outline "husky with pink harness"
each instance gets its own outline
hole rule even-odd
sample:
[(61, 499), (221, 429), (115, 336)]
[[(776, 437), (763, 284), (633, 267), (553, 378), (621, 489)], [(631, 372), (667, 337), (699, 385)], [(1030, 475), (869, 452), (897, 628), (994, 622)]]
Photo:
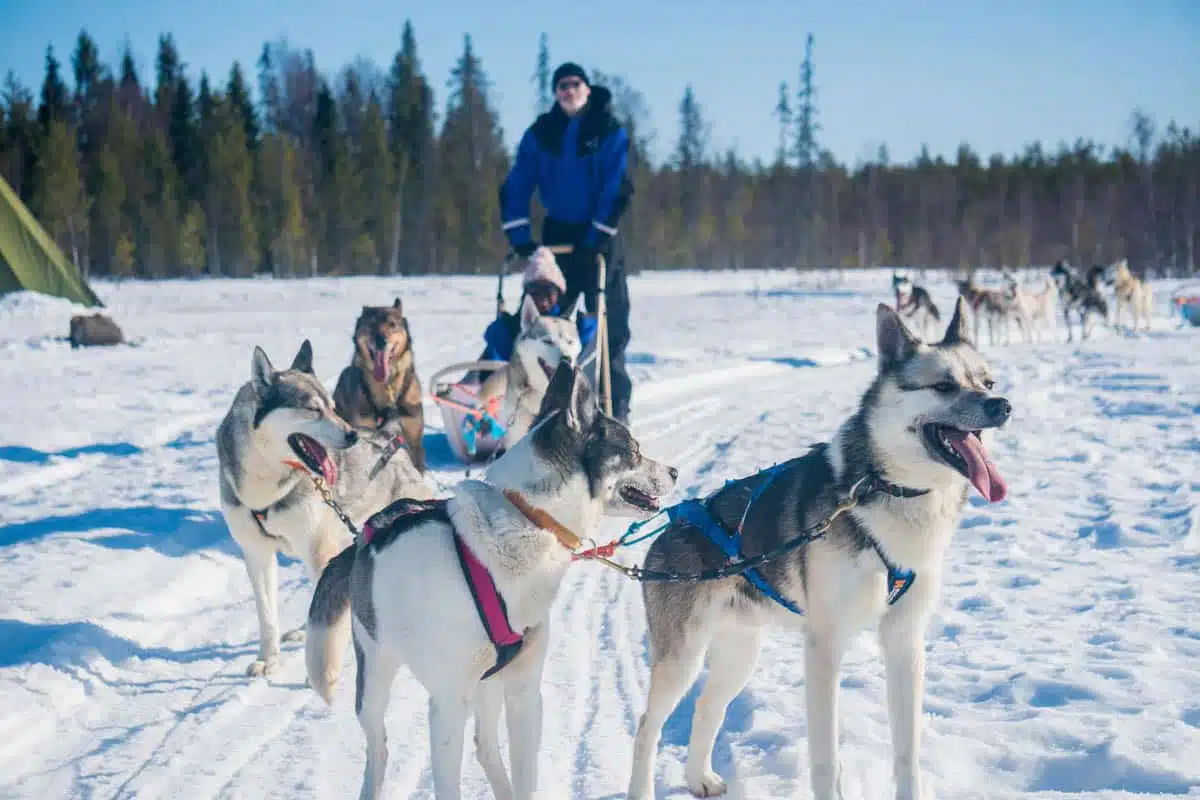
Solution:
[[(315, 589), (308, 616), (307, 667), (310, 682), (328, 703), (333, 697), (348, 634), (352, 635), (357, 667), (355, 708), (366, 738), (367, 756), (361, 798), (380, 798), (388, 759), (385, 722), (389, 693), (397, 670), (405, 664), (430, 694), (430, 735), (435, 796), (442, 800), (459, 797), (466, 721), (475, 712), (477, 756), (497, 798), (529, 798), (537, 790), (537, 763), (542, 723), (541, 678), (548, 637), (546, 623), (559, 586), (581, 543), (594, 535), (604, 515), (648, 519), (675, 485), (677, 470), (644, 456), (626, 427), (598, 410), (587, 379), (564, 358), (555, 371), (530, 432), (489, 467), (483, 480), (464, 480), (444, 502), (400, 501), (369, 519), (359, 540), (331, 561)], [(501, 706), (506, 707), (512, 770), (511, 784), (501, 757), (498, 728)]]

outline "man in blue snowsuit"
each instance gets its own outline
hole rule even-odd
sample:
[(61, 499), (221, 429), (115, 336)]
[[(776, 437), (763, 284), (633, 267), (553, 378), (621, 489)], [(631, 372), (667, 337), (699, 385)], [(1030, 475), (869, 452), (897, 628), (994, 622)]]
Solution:
[(541, 116), (522, 135), (514, 164), (499, 192), (503, 229), (515, 252), (526, 258), (539, 246), (532, 236), (529, 205), (535, 188), (547, 213), (542, 229), (541, 244), (549, 245), (573, 244), (574, 252), (558, 257), (567, 286), (558, 307), (569, 310), (579, 295), (584, 294), (586, 311), (597, 312), (598, 280), (597, 254), (606, 257), (606, 308), (613, 413), (619, 420), (628, 421), (632, 385), (625, 368), (625, 350), (629, 340), (629, 297), (623, 261), (614, 251), (614, 239), (620, 217), (626, 209), (633, 189), (627, 171), (629, 137), (611, 112), (611, 91), (601, 86), (591, 87), (584, 69), (570, 61), (559, 66), (553, 74), (556, 105)]

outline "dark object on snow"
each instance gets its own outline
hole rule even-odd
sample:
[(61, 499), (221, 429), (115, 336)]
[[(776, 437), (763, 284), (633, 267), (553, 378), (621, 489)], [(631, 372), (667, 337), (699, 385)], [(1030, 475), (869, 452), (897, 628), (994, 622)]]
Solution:
[(91, 315), (73, 315), (70, 321), (70, 329), (69, 338), (72, 348), (91, 346), (105, 346), (121, 344), (125, 341), (122, 331), (112, 319), (102, 313), (96, 313)]

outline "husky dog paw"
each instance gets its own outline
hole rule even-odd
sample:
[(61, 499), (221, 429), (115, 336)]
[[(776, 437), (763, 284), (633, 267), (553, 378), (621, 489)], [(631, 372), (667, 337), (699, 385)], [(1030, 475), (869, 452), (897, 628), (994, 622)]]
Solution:
[(697, 779), (689, 777), (688, 782), (689, 789), (693, 796), (701, 798), (716, 797), (724, 795), (727, 791), (727, 787), (723, 779), (712, 770), (708, 770)]
[(253, 677), (268, 676), (276, 672), (278, 665), (277, 658), (272, 658), (266, 659), (258, 658), (249, 665), (246, 671), (247, 675)]
[(286, 633), (281, 637), (281, 641), (286, 643), (305, 641), (306, 631), (305, 627), (302, 626)]

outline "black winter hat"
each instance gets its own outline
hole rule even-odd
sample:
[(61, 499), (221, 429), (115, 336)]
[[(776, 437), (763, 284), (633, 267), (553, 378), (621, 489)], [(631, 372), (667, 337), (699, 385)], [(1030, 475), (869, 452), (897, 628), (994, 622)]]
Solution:
[(563, 78), (570, 77), (577, 77), (590, 87), (590, 82), (584, 69), (580, 66), (572, 62), (565, 62), (555, 69), (552, 79), (552, 87), (556, 89), (559, 83)]

